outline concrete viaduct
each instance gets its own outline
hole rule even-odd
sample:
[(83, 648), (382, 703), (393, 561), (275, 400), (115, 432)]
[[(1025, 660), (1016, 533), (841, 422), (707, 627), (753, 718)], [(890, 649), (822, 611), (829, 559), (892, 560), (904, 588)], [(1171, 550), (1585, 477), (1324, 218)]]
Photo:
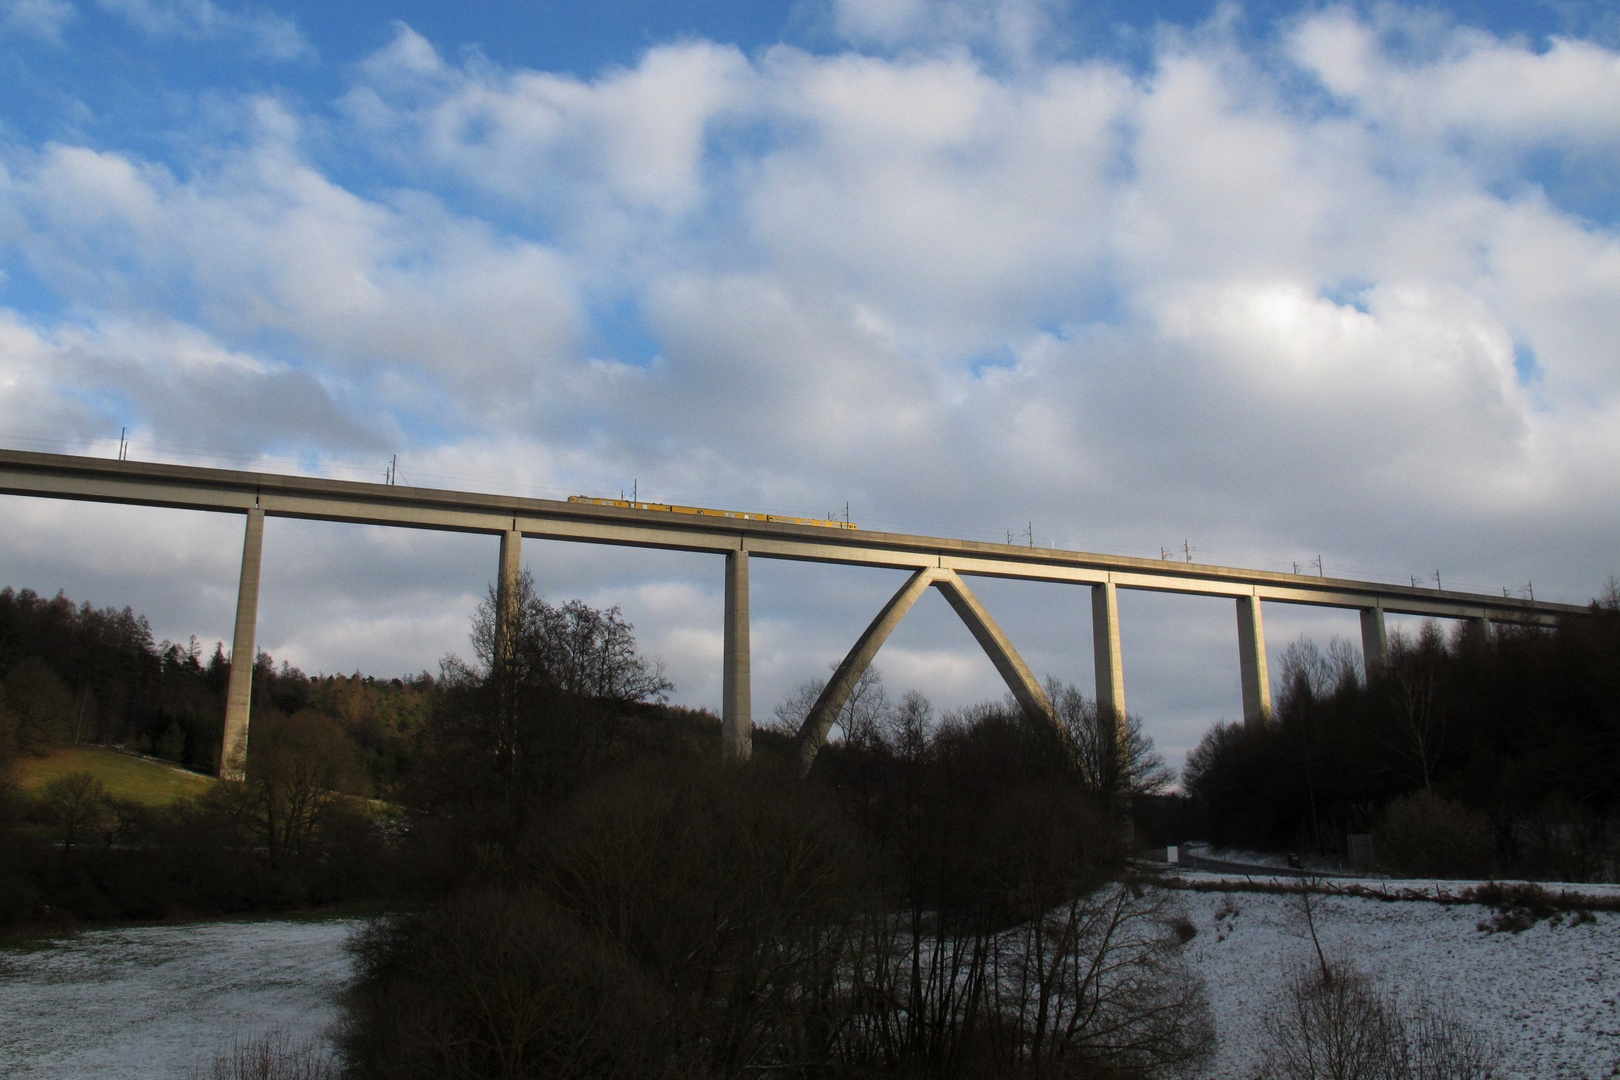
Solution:
[[(0, 494), (237, 513), (246, 519), (232, 657), (255, 657), (257, 604), (265, 517), (278, 517), (489, 534), (499, 537), (498, 595), (507, 595), (519, 572), (523, 537), (704, 552), (724, 556), (723, 758), (740, 762), (752, 753), (748, 566), (752, 557), (896, 568), (913, 572), (852, 647), (805, 721), (799, 737), (800, 767), (807, 772), (850, 692), (887, 637), (928, 587), (938, 588), (977, 639), (1018, 701), (1033, 714), (1053, 715), (1042, 687), (963, 578), (985, 576), (1090, 586), (1097, 704), (1122, 719), (1126, 711), (1116, 590), (1131, 589), (1226, 597), (1235, 601), (1243, 707), (1246, 722), (1260, 722), (1271, 710), (1262, 614), (1263, 601), (1359, 610), (1365, 664), (1374, 671), (1387, 655), (1386, 613), (1469, 620), (1485, 629), (1492, 622), (1550, 626), (1561, 616), (1585, 612), (1578, 606), (1358, 581), (1029, 547), (852, 530), (715, 513), (696, 514), (229, 470), (0, 450)], [(231, 667), (220, 763), (221, 777), (241, 777), (246, 754), (252, 662)]]

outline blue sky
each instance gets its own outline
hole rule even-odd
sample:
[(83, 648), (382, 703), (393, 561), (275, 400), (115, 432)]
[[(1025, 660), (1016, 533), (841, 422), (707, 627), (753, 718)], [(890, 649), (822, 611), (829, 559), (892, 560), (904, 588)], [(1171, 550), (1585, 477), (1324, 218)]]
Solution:
[[(817, 516), (848, 501), (863, 526), (993, 540), (1031, 527), (1039, 543), (1141, 556), (1189, 545), (1200, 560), (1281, 570), (1322, 557), (1330, 573), (1402, 582), (1441, 570), (1448, 585), (1586, 601), (1620, 568), (1620, 362), (1620, 16), (1609, 3), (1067, 5), (1047, 0), (805, 0), (795, 3), (238, 5), (216, 0), (0, 0), (0, 446), (109, 454), (127, 427), (136, 457), (377, 478), (396, 453), (404, 482), (554, 496), (639, 489), (654, 498)], [(312, 670), (414, 671), (465, 645), (466, 621), (494, 566), (492, 541), (276, 523), (268, 539), (264, 647)], [(0, 581), (148, 611), (162, 635), (227, 635), (237, 522), (7, 499), (0, 520)], [(719, 574), (709, 559), (532, 544), (527, 560), (545, 592), (622, 605), (692, 705), (719, 704)], [(1215, 719), (1238, 712), (1234, 621), (1225, 604), (1133, 596), (1125, 602), (1128, 700), (1174, 759)], [(756, 714), (834, 661), (898, 583), (881, 574), (773, 566), (756, 585)], [(894, 691), (920, 687), (946, 707), (999, 693), (993, 671), (943, 605), (922, 604), (879, 658)], [(989, 582), (984, 597), (1037, 668), (1091, 689), (1084, 596)], [(1265, 613), (1274, 654), (1298, 633), (1355, 635), (1354, 619), (1281, 608)]]

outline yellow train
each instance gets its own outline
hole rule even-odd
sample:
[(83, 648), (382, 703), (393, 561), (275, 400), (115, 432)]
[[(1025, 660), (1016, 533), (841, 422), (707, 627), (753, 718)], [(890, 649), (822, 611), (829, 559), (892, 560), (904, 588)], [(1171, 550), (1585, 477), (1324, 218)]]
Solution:
[(568, 502), (641, 510), (657, 511), (753, 521), (763, 521), (812, 526), (844, 530), (856, 530), (859, 526), (848, 521), (804, 518), (772, 514), (746, 512), (718, 509), (616, 499), (598, 498), (580, 495), (568, 496)]

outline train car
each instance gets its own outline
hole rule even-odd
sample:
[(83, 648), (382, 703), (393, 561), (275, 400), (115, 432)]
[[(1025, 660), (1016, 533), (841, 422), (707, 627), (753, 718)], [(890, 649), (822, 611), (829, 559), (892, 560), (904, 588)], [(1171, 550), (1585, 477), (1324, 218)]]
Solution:
[(849, 521), (807, 518), (770, 514), (617, 499), (599, 498), (581, 495), (568, 496), (567, 502), (640, 510), (697, 515), (752, 521), (764, 521), (845, 530), (856, 530), (859, 526)]

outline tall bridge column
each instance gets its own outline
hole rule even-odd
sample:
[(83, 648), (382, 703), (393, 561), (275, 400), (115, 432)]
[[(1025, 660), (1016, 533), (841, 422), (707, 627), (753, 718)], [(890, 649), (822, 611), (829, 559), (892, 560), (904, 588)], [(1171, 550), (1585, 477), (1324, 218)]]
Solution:
[(1360, 619), (1365, 678), (1370, 685), (1377, 674), (1386, 664), (1388, 656), (1388, 640), (1384, 612), (1381, 606), (1360, 609)]
[(513, 528), (501, 534), (496, 595), (494, 658), (497, 663), (503, 664), (510, 661), (512, 649), (511, 629), (518, 600), (517, 593), (521, 569), (522, 533)]
[(245, 772), (253, 676), (256, 657), (256, 618), (263, 544), (264, 512), (256, 506), (248, 510), (247, 516), (224, 721), (218, 770), (220, 779), (242, 780)]
[(1260, 599), (1256, 596), (1245, 596), (1236, 599), (1244, 719), (1246, 724), (1265, 723), (1271, 713), (1270, 689)]
[(722, 761), (729, 763), (745, 762), (751, 757), (753, 727), (751, 711), (751, 653), (749, 611), (749, 553), (745, 550), (734, 550), (726, 553), (724, 614), (722, 734)]
[(1112, 581), (1093, 585), (1091, 591), (1096, 703), (1099, 709), (1112, 709), (1117, 723), (1123, 726), (1126, 710), (1120, 639), (1116, 585)]

